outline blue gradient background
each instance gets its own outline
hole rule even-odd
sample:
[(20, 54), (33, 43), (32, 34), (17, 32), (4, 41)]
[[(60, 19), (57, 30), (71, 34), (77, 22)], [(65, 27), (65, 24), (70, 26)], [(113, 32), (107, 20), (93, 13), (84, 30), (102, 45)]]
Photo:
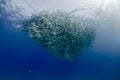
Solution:
[[(56, 57), (52, 55), (30, 38), (27, 34), (23, 32), (18, 28), (14, 27), (15, 26), (11, 24), (11, 22), (5, 19), (0, 19), (0, 80), (120, 80), (120, 44), (118, 44), (120, 37), (116, 36), (116, 35), (115, 31), (119, 29), (114, 30), (113, 25), (109, 24), (109, 28), (110, 29), (106, 28), (102, 31), (103, 32), (97, 33), (96, 38), (93, 44), (82, 54), (75, 58), (72, 62), (68, 62)], [(120, 31), (119, 33), (116, 33), (120, 35)], [(31, 70), (31, 72), (27, 72), (30, 70)]]

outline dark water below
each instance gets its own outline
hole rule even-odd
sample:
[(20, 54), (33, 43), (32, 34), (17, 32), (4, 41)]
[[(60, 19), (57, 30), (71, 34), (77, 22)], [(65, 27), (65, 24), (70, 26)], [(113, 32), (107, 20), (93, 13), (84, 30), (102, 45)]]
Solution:
[[(85, 53), (75, 58), (73, 62), (67, 62), (49, 54), (48, 52), (30, 38), (23, 32), (18, 28), (12, 27), (12, 26), (9, 22), (1, 21), (0, 26), (0, 76), (1, 80), (55, 80), (63, 79), (74, 80), (118, 80), (120, 79), (119, 74), (120, 76), (120, 59), (119, 50), (115, 41), (116, 41), (112, 35), (114, 35), (112, 32), (111, 36), (109, 36), (107, 35), (110, 35), (109, 32), (104, 33), (102, 32), (105, 35), (99, 35), (99, 33), (98, 32), (99, 37), (96, 36), (97, 39), (96, 39), (93, 44), (89, 47)], [(98, 38), (100, 40), (96, 41)], [(116, 45), (116, 49), (115, 47)]]

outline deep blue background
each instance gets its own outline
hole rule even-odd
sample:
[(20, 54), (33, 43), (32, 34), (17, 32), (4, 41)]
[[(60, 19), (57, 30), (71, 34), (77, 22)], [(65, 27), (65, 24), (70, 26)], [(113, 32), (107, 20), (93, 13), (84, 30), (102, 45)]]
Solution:
[[(13, 25), (12, 22), (9, 21), (5, 19), (0, 19), (0, 80), (120, 80), (120, 56), (118, 51), (116, 51), (118, 47), (112, 46), (113, 45), (115, 40), (113, 36), (112, 37), (112, 32), (108, 32), (104, 31), (102, 33), (98, 33), (94, 42), (86, 51), (86, 52), (82, 54), (75, 58), (72, 62), (68, 62), (56, 57), (52, 55), (34, 41), (25, 33), (23, 32), (18, 28)], [(27, 71), (31, 70), (31, 72), (29, 72)], [(113, 30), (109, 30), (107, 31), (111, 31)], [(102, 46), (106, 45), (105, 46), (105, 47)], [(117, 54), (115, 55), (112, 54)]]

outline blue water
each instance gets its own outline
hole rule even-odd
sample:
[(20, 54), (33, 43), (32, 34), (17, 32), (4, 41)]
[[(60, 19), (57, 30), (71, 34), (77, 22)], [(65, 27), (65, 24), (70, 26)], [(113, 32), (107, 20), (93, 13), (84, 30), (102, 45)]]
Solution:
[(0, 19), (0, 80), (120, 80), (120, 46), (119, 42), (120, 38), (117, 37), (120, 35), (116, 35), (116, 29), (115, 31), (112, 25), (108, 28), (105, 28), (102, 32), (98, 33), (97, 32), (96, 38), (93, 44), (82, 54), (75, 58), (72, 62), (68, 62), (61, 59), (52, 55), (29, 37), (26, 33), (22, 32), (19, 28), (17, 28), (8, 21), (5, 19)]

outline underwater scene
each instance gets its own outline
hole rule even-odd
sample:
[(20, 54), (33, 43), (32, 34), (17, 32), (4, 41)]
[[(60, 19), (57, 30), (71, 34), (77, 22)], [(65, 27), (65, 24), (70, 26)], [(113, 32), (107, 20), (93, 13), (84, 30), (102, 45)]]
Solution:
[(120, 80), (120, 0), (0, 0), (0, 80)]

